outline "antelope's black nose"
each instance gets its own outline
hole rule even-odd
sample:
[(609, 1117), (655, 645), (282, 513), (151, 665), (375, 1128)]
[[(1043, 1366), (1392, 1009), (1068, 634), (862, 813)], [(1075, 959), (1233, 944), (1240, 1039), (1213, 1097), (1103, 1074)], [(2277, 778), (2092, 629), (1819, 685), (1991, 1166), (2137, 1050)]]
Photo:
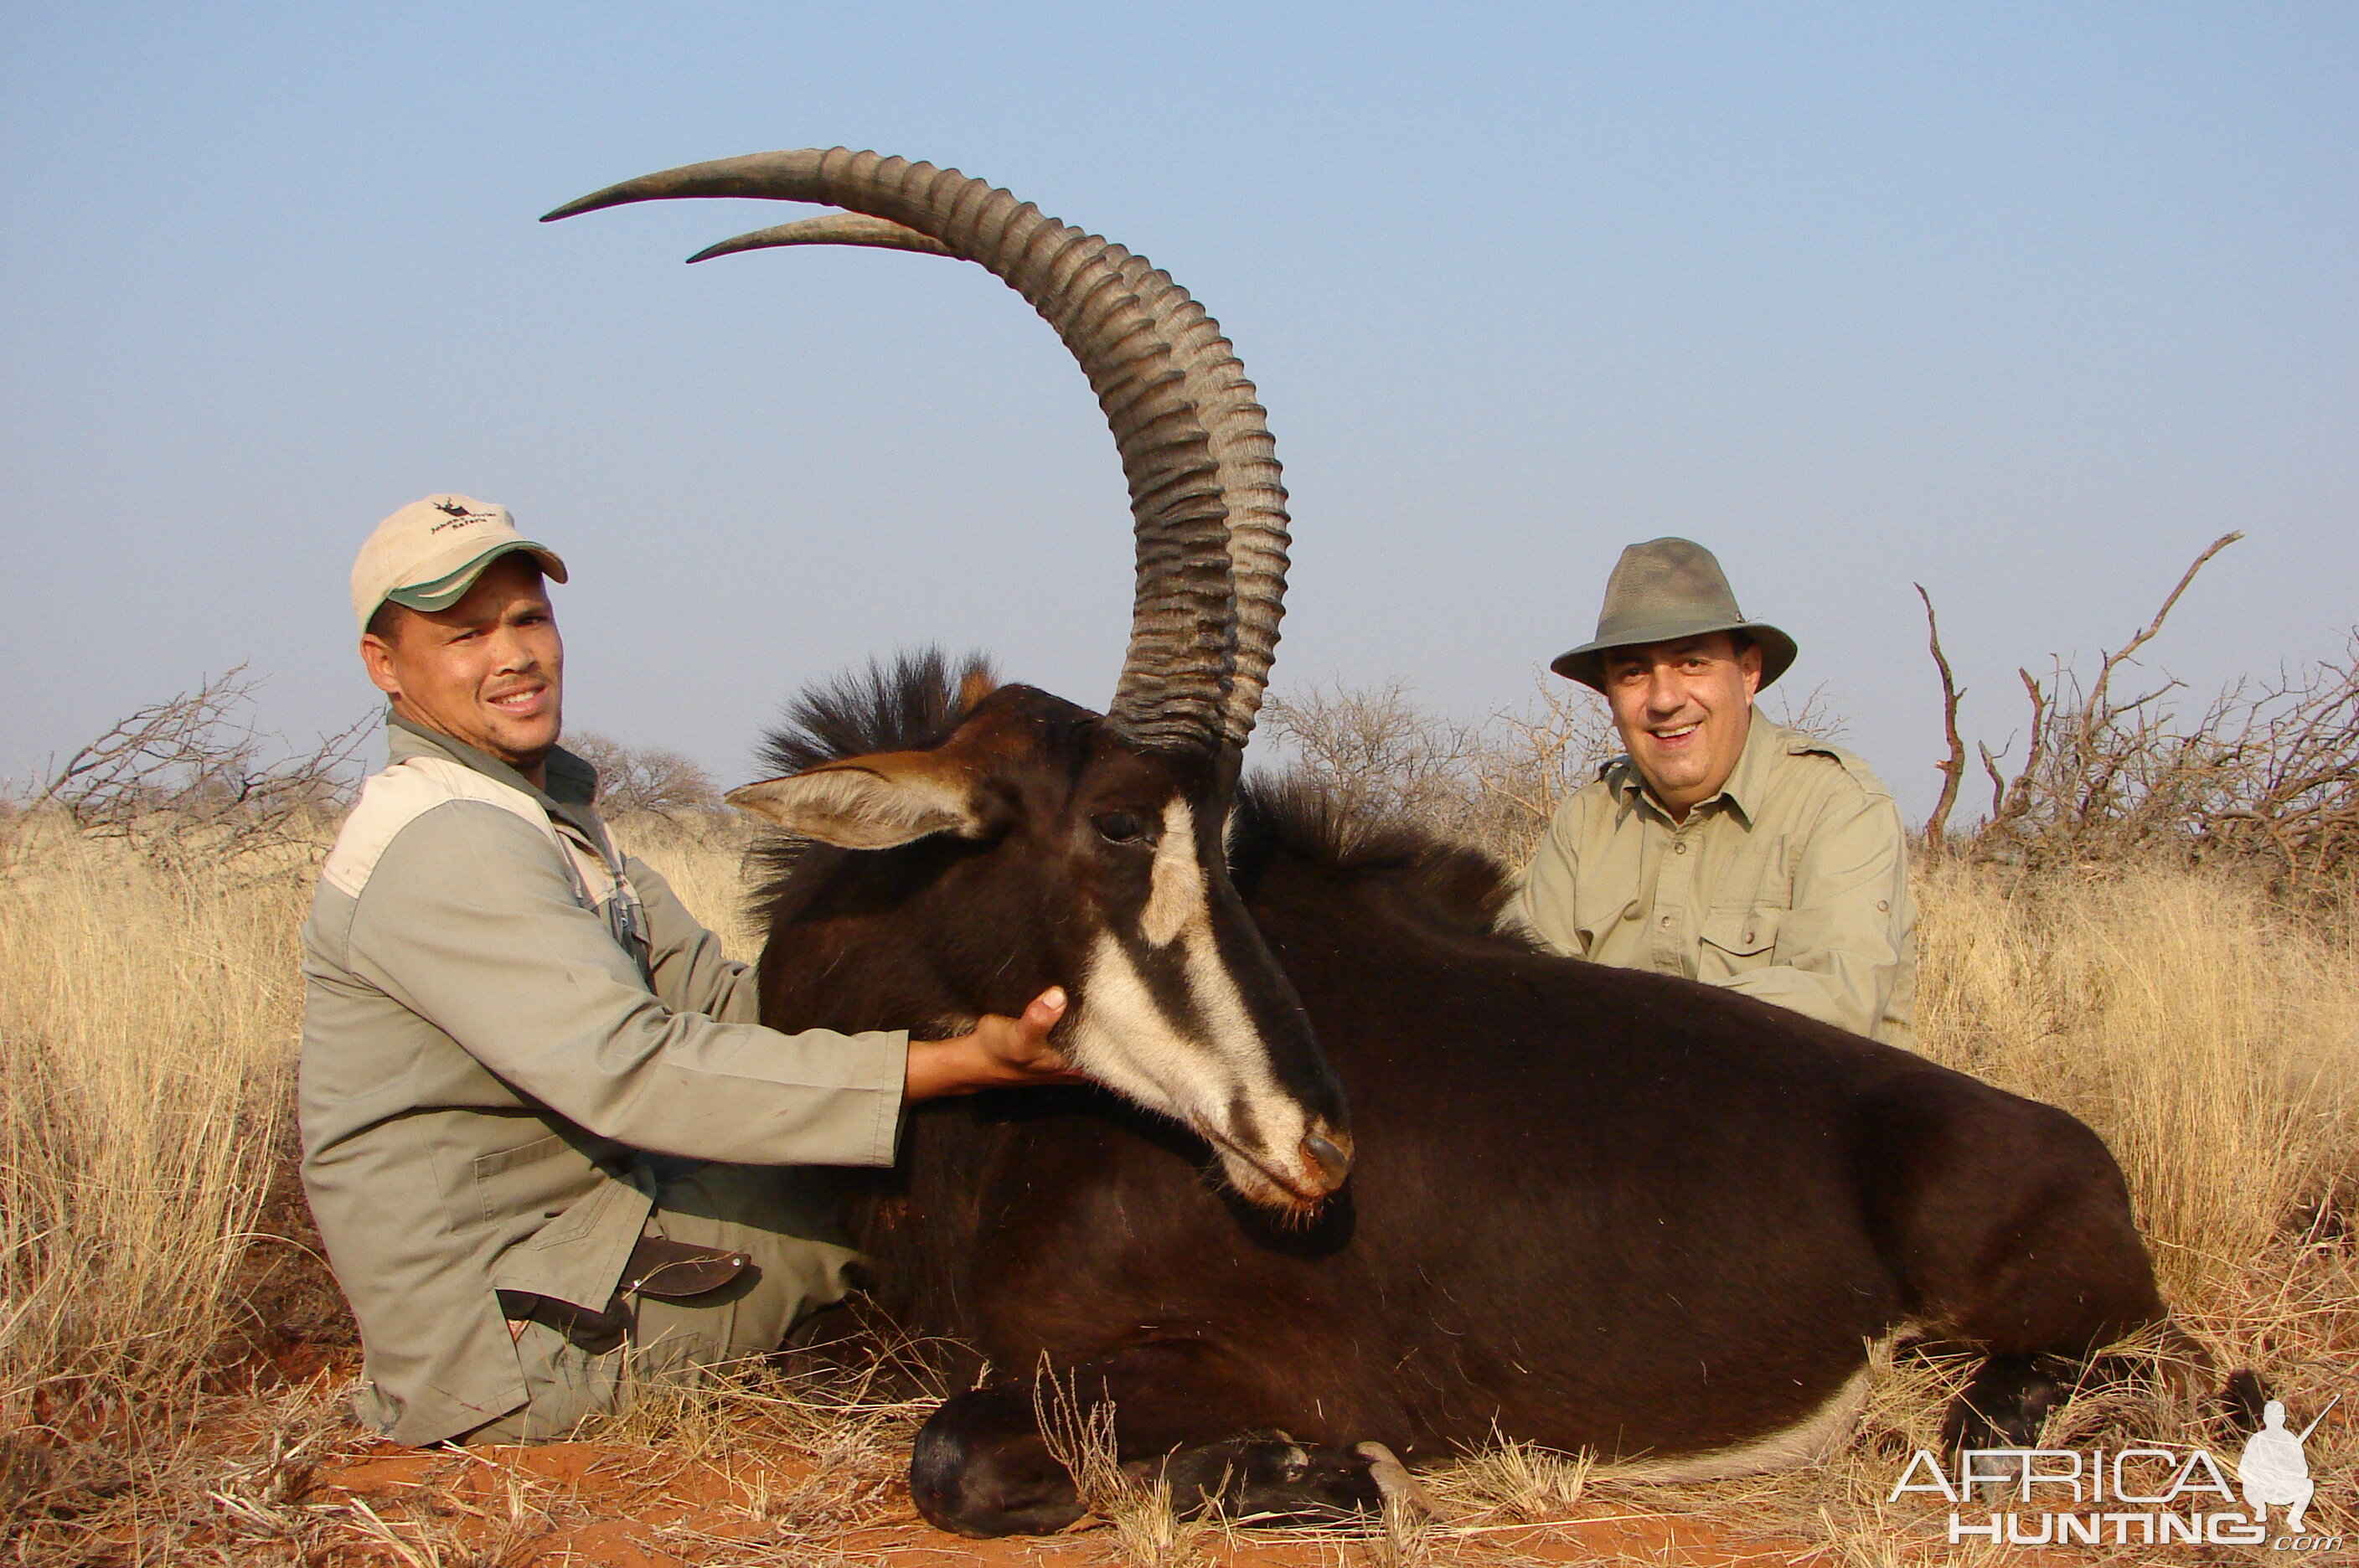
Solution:
[(1353, 1163), (1352, 1140), (1348, 1133), (1334, 1130), (1326, 1133), (1312, 1132), (1303, 1138), (1302, 1151), (1308, 1163), (1321, 1176), (1330, 1192), (1340, 1188), (1349, 1174)]

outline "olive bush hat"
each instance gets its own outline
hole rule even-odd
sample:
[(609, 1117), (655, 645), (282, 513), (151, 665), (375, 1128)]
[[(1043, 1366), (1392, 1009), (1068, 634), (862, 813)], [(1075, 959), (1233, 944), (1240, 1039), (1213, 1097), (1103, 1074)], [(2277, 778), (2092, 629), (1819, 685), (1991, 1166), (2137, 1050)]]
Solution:
[(1746, 633), (1761, 650), (1763, 662), (1759, 688), (1766, 689), (1790, 667), (1799, 651), (1793, 638), (1767, 623), (1745, 619), (1712, 552), (1685, 539), (1665, 538), (1626, 547), (1610, 576), (1593, 640), (1558, 657), (1549, 667), (1558, 673), (1603, 691), (1603, 655), (1608, 649), (1670, 641), (1718, 631)]
[(352, 599), (362, 631), (386, 600), (420, 611), (440, 610), (459, 602), (493, 561), (516, 550), (530, 552), (551, 581), (566, 583), (567, 572), (562, 561), (546, 546), (520, 536), (506, 507), (455, 494), (440, 494), (407, 505), (383, 520), (361, 548), (352, 575)]

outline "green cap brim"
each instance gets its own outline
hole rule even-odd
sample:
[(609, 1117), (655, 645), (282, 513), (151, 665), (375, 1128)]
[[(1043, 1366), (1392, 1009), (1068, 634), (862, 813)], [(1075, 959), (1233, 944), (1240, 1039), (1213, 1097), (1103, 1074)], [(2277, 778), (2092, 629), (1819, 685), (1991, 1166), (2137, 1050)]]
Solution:
[(462, 599), (484, 570), (501, 556), (519, 550), (532, 552), (549, 576), (560, 583), (567, 581), (564, 568), (553, 552), (536, 541), (510, 540), (497, 544), (457, 570), (429, 583), (399, 588), (386, 594), (386, 601), (425, 613), (447, 609)]

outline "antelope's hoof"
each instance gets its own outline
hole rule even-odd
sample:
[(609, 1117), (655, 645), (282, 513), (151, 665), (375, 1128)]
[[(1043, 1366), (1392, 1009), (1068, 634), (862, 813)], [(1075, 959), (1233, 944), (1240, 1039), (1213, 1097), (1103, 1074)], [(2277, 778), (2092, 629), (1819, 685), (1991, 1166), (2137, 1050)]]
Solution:
[(1356, 1444), (1353, 1452), (1370, 1462), (1369, 1475), (1387, 1502), (1418, 1510), (1430, 1517), (1440, 1518), (1442, 1512), (1431, 1496), (1386, 1445), (1369, 1440)]

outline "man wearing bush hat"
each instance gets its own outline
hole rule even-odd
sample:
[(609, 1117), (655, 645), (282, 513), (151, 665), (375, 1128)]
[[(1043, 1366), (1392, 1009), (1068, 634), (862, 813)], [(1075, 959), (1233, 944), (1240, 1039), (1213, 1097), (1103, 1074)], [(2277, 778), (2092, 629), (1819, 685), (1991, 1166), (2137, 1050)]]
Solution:
[(1594, 637), (1554, 660), (1551, 669), (1603, 694), (1625, 752), (1560, 805), (1525, 874), (1509, 916), (1553, 951), (1601, 963), (1673, 975), (1734, 989), (1890, 1044), (1913, 1047), (1915, 948), (1904, 831), (1888, 791), (1858, 757), (1758, 714), (1753, 698), (1787, 671), (1798, 655), (1794, 639), (1771, 625), (1745, 617), (1713, 554), (1688, 539), (1666, 538), (1627, 547), (1609, 580)]
[(564, 654), (545, 584), (568, 579), (559, 556), (518, 533), (506, 508), (446, 493), (396, 511), (363, 544), (351, 582), (364, 667), (388, 700), (389, 767), (370, 779), (324, 865), (304, 939), (307, 990), (299, 1091), (304, 1181), (332, 1265), (359, 1320), (366, 1356), (358, 1414), (372, 1428), (402, 1443), (543, 1441), (614, 1405), (626, 1379), (692, 1380), (714, 1365), (773, 1351), (799, 1318), (842, 1297), (849, 1253), (801, 1165), (890, 1165), (906, 1103), (990, 1086), (1073, 1081), (1046, 1038), (1065, 1003), (1052, 988), (1016, 1018), (987, 1018), (955, 1040), (912, 1042), (905, 1032), (782, 1034), (757, 1025), (756, 983), (643, 862), (620, 856), (592, 805), (595, 772), (559, 747)]

